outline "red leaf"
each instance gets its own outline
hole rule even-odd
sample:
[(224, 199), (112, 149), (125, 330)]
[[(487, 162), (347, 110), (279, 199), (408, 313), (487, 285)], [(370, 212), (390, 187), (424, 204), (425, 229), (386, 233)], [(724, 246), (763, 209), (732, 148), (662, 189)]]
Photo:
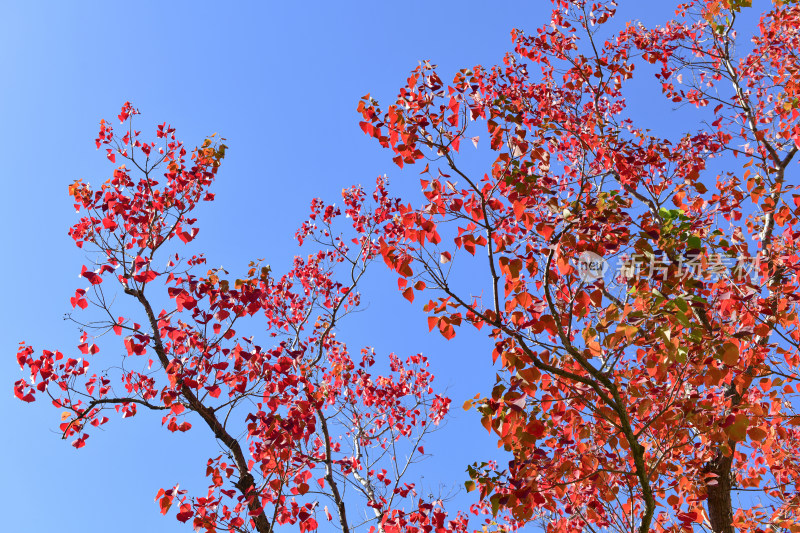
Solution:
[(379, 137), (379, 130), (369, 123), (364, 121), (359, 122), (359, 124), (364, 133), (373, 137)]
[(194, 298), (185, 291), (182, 291), (175, 297), (178, 311), (182, 311), (185, 307), (187, 309), (191, 309), (196, 306), (196, 302)]
[(138, 274), (133, 277), (134, 280), (141, 283), (147, 283), (155, 279), (158, 275), (157, 273), (151, 270), (147, 270)]
[(414, 293), (412, 288), (407, 288), (402, 294), (408, 301), (413, 303), (414, 297)]
[(108, 217), (104, 217), (102, 221), (104, 228), (107, 229), (111, 231), (115, 230), (118, 226), (116, 222), (112, 219)]
[(88, 271), (85, 265), (82, 266), (81, 276), (89, 280), (91, 284), (96, 285), (102, 283), (102, 279), (96, 272)]
[(452, 325), (442, 321), (439, 324), (439, 328), (442, 335), (448, 340), (452, 339), (455, 335), (455, 331)]
[(89, 435), (84, 433), (83, 435), (71, 443), (74, 448), (79, 449), (85, 446), (85, 442), (87, 438), (88, 440)]
[(300, 523), (300, 529), (301, 533), (305, 533), (307, 531), (314, 531), (318, 528), (318, 524), (314, 518), (310, 517)]
[(74, 297), (70, 297), (70, 302), (73, 308), (77, 306), (85, 310), (88, 305), (87, 301), (83, 297), (86, 291), (83, 289), (77, 289)]
[(192, 228), (190, 232), (182, 232), (178, 233), (178, 237), (185, 243), (189, 242), (195, 238), (199, 231), (199, 228)]

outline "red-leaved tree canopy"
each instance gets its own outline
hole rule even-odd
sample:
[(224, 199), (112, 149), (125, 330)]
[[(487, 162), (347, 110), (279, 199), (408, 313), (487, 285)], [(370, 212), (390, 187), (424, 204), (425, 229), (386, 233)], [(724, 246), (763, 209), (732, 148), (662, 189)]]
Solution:
[[(677, 6), (675, 18), (651, 29), (637, 23), (614, 23), (614, 1), (555, 0), (549, 23), (529, 33), (513, 31), (514, 49), (497, 66), (463, 69), (447, 84), (427, 61), (414, 70), (393, 104), (384, 107), (368, 95), (359, 103), (362, 130), (392, 152), (398, 167), (422, 162), (424, 205), (399, 205), (403, 230), (380, 235), (381, 256), (398, 274), (407, 298), (426, 296), (429, 326), (450, 339), (464, 325), (474, 326), (496, 341), (493, 356), (505, 369), (493, 391), (476, 403), (486, 426), (514, 456), (507, 469), (470, 468), (482, 498), (552, 532), (647, 531), (800, 531), (800, 441), (798, 399), (800, 198), (791, 171), (800, 142), (800, 105), (797, 82), (800, 71), (800, 5), (776, 0), (758, 15), (747, 0), (701, 0)], [(626, 96), (654, 85), (637, 81), (653, 73), (664, 97), (681, 109), (680, 136), (657, 136), (626, 109)], [(483, 168), (463, 153), (474, 145), (492, 155)], [(737, 36), (742, 19), (758, 21), (752, 36)]]
[[(367, 209), (365, 191), (357, 187), (343, 190), (342, 207), (312, 201), (310, 218), (297, 233), (297, 240), (312, 244), (309, 255), (295, 258), (291, 270), (278, 278), (267, 265), (252, 262), (242, 279), (229, 280), (226, 270), (211, 269), (199, 274), (205, 262), (203, 255), (183, 256), (178, 241), (189, 245), (199, 230), (192, 212), (200, 202), (215, 199), (209, 190), (228, 147), (212, 137), (190, 152), (176, 138), (174, 129), (165, 123), (157, 127), (156, 142), (143, 142), (133, 125), (137, 111), (127, 102), (118, 118), (125, 128), (122, 136), (103, 120), (97, 142), (112, 163), (124, 161), (98, 189), (77, 180), (68, 188), (82, 217), (69, 234), (95, 262), (81, 269), (87, 288), (78, 288), (70, 301), (76, 311), (70, 317), (81, 326), (80, 344), (71, 352), (41, 351), (21, 342), (16, 358), (29, 377), (15, 382), (15, 396), (28, 403), (44, 396), (63, 412), (60, 429), (76, 448), (84, 448), (92, 427), (108, 424), (110, 410), (129, 418), (142, 410), (157, 411), (162, 425), (172, 432), (197, 431), (208, 437), (208, 449), (214, 452), (204, 468), (209, 484), (207, 493), (190, 495), (176, 487), (159, 489), (156, 499), (163, 514), (177, 506), (177, 520), (191, 523), (195, 530), (265, 533), (293, 525), (302, 532), (318, 530), (320, 515), (343, 531), (467, 531), (469, 516), (486, 514), (484, 503), (448, 516), (440, 500), (424, 498), (406, 478), (410, 466), (425, 457), (423, 438), (446, 417), (451, 399), (434, 392), (426, 356), (386, 356), (388, 372), (380, 376), (371, 370), (378, 356), (368, 347), (353, 355), (336, 337), (339, 321), (359, 305), (358, 283), (380, 249), (372, 234), (391, 235), (402, 231), (393, 221), (399, 208), (379, 179)], [(236, 333), (236, 327), (249, 316), (260, 320), (262, 342)], [(115, 314), (114, 295), (121, 292), (129, 299), (129, 316)], [(110, 331), (120, 338), (101, 351), (95, 339)], [(351, 238), (343, 239), (333, 227), (349, 218)], [(508, 531), (516, 526), (512, 520), (500, 527)], [(492, 517), (479, 519), (481, 524), (497, 522)]]

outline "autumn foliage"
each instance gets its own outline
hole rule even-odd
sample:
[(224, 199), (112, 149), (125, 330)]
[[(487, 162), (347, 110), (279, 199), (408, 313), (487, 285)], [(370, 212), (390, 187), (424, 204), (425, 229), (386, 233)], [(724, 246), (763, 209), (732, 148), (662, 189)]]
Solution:
[[(227, 146), (212, 137), (189, 153), (166, 124), (158, 127), (157, 142), (144, 143), (131, 125), (136, 111), (127, 103), (119, 118), (128, 128), (122, 138), (104, 121), (96, 145), (126, 162), (98, 190), (78, 181), (69, 190), (83, 216), (69, 234), (97, 259), (81, 273), (90, 286), (76, 290), (71, 306), (99, 312), (105, 322), (85, 322), (78, 358), (21, 345), (17, 357), (30, 376), (15, 383), (15, 395), (27, 402), (46, 396), (64, 413), (61, 429), (77, 448), (85, 445), (90, 427), (107, 423), (109, 409), (129, 417), (144, 409), (158, 411), (169, 431), (205, 430), (227, 451), (208, 460), (209, 493), (189, 496), (176, 488), (159, 490), (158, 504), (199, 529), (266, 532), (286, 523), (308, 532), (319, 527), (318, 491), (335, 503), (324, 515), (345, 531), (359, 527), (340, 487), (355, 485), (376, 531), (468, 531), (482, 512), (478, 527), (507, 530), (523, 525), (551, 532), (800, 531), (800, 418), (792, 405), (800, 400), (800, 256), (800, 197), (790, 173), (800, 144), (800, 5), (775, 0), (759, 15), (747, 0), (705, 0), (677, 5), (674, 19), (655, 27), (617, 23), (613, 1), (554, 0), (550, 21), (532, 32), (512, 31), (513, 48), (498, 65), (461, 69), (448, 84), (430, 61), (419, 64), (388, 107), (367, 94), (358, 105), (361, 129), (388, 151), (400, 168), (418, 165), (422, 205), (392, 198), (383, 178), (370, 194), (358, 187), (344, 190), (341, 208), (316, 199), (296, 238), (312, 250), (280, 277), (257, 261), (240, 280), (220, 269), (203, 270), (205, 258), (174, 253), (197, 236), (193, 207), (206, 200)], [(359, 305), (358, 282), (374, 261), (395, 271), (404, 298), (424, 301), (429, 328), (448, 338), (464, 334), (491, 337), (499, 373), (495, 387), (466, 402), (510, 456), (509, 464), (470, 464), (466, 487), (481, 499), (470, 511), (446, 514), (440, 501), (426, 501), (402, 477), (406, 465), (424, 455), (421, 439), (446, 416), (451, 400), (433, 391), (425, 356), (381, 356), (366, 348), (356, 357), (335, 336), (342, 318)], [(652, 87), (681, 113), (680, 135), (657, 135), (628, 111), (626, 96)], [(90, 371), (104, 356), (93, 339), (106, 330), (120, 335), (126, 371)], [(137, 316), (115, 316), (106, 290), (112, 283), (139, 306)], [(260, 344), (233, 328), (247, 317), (259, 317), (268, 335)], [(751, 35), (739, 36), (741, 22), (756, 19)], [(385, 376), (372, 371), (376, 358), (389, 362)]]
[[(63, 412), (60, 431), (77, 449), (85, 446), (93, 428), (109, 423), (109, 411), (129, 418), (144, 410), (155, 411), (168, 432), (201, 431), (225, 451), (208, 459), (205, 471), (209, 484), (207, 493), (190, 495), (177, 486), (160, 489), (155, 498), (163, 514), (176, 507), (176, 518), (204, 531), (271, 531), (282, 525), (295, 525), (301, 532), (317, 530), (320, 518), (334, 521), (345, 532), (361, 527), (388, 532), (439, 529), (466, 531), (470, 515), (483, 513), (484, 505), (448, 517), (440, 501), (426, 499), (404, 477), (410, 465), (425, 457), (423, 438), (446, 417), (451, 399), (434, 392), (426, 357), (420, 354), (404, 358), (388, 354), (385, 374), (372, 371), (377, 355), (368, 347), (353, 355), (336, 337), (338, 322), (359, 304), (358, 282), (379, 251), (371, 233), (394, 234), (398, 203), (387, 196), (384, 183), (379, 179), (367, 209), (365, 192), (357, 186), (343, 191), (342, 208), (316, 200), (296, 239), (313, 245), (308, 255), (295, 257), (292, 269), (276, 277), (269, 266), (253, 262), (242, 279), (230, 279), (224, 269), (210, 269), (198, 276), (206, 261), (202, 255), (182, 256), (180, 247), (193, 241), (199, 230), (192, 213), (199, 202), (214, 200), (211, 188), (227, 148), (221, 139), (210, 138), (189, 152), (166, 123), (157, 127), (156, 141), (144, 142), (132, 125), (138, 112), (127, 102), (118, 118), (125, 128), (122, 137), (104, 120), (96, 142), (112, 163), (125, 160), (97, 190), (78, 180), (68, 188), (82, 219), (68, 233), (96, 261), (80, 273), (88, 287), (77, 289), (70, 301), (82, 331), (74, 357), (21, 344), (16, 359), (29, 376), (15, 383), (15, 396), (28, 403), (42, 396)], [(249, 317), (261, 319), (262, 344), (235, 331)], [(132, 301), (133, 316), (117, 316), (112, 296), (120, 291)], [(101, 350), (95, 340), (108, 331), (119, 337), (119, 344)], [(333, 228), (346, 215), (353, 238), (344, 240)], [(345, 484), (358, 496), (344, 499)], [(94, 315), (82, 320), (79, 311)]]
[[(518, 520), (539, 523), (546, 531), (799, 531), (800, 430), (797, 414), (800, 335), (798, 319), (798, 250), (800, 202), (790, 170), (800, 143), (797, 89), (800, 6), (777, 0), (761, 16), (750, 42), (736, 37), (742, 18), (757, 16), (747, 1), (699, 1), (677, 6), (676, 18), (657, 27), (614, 24), (615, 3), (556, 0), (549, 23), (529, 33), (513, 31), (514, 50), (497, 66), (462, 69), (448, 84), (427, 61), (413, 71), (393, 104), (384, 107), (367, 94), (359, 105), (363, 131), (392, 153), (397, 166), (422, 165), (423, 206), (400, 205), (403, 234), (382, 236), (380, 255), (399, 274), (407, 298), (426, 297), (429, 326), (449, 338), (471, 325), (495, 340), (494, 358), (505, 369), (493, 391), (473, 404), (513, 458), (504, 470), (474, 466), (469, 472), (493, 507), (510, 509)], [(649, 86), (636, 81), (654, 75), (664, 97), (680, 109), (682, 133), (674, 138), (655, 135), (626, 111), (626, 94)], [(474, 145), (490, 156), (483, 168), (463, 153)], [(465, 254), (484, 258), (478, 271)], [(602, 263), (623, 265), (601, 275)], [(593, 268), (585, 258), (600, 258)]]

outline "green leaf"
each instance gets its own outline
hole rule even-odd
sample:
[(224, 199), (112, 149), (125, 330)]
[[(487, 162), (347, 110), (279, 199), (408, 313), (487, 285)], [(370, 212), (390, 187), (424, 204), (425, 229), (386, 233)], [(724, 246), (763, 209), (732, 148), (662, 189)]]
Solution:
[(683, 347), (678, 347), (677, 351), (676, 358), (679, 363), (685, 363), (687, 359), (688, 353), (688, 351)]
[(687, 315), (683, 312), (678, 311), (675, 315), (679, 322), (683, 325), (689, 328), (691, 328), (692, 324)]
[(492, 512), (493, 516), (496, 516), (498, 512), (500, 504), (500, 497), (502, 497), (498, 494), (494, 494), (490, 499), (491, 506), (492, 508)]

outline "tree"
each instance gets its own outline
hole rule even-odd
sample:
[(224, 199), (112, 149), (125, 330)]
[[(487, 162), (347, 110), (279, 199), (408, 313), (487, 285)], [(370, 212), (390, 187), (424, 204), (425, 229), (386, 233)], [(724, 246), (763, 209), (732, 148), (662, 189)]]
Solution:
[[(531, 34), (513, 31), (514, 50), (497, 66), (462, 69), (447, 85), (428, 61), (415, 68), (393, 104), (385, 108), (367, 94), (359, 105), (362, 130), (392, 152), (399, 167), (427, 160), (419, 187), (425, 198), (423, 206), (400, 205), (398, 216), (404, 230), (380, 235), (380, 254), (398, 276), (405, 297), (427, 296), (428, 324), (449, 339), (464, 325), (473, 325), (496, 341), (493, 356), (504, 369), (491, 393), (473, 403), (513, 457), (504, 471), (478, 464), (469, 469), (482, 498), (523, 522), (541, 520), (546, 531), (800, 531), (800, 437), (798, 412), (800, 345), (798, 257), (800, 198), (788, 173), (800, 145), (798, 74), (800, 70), (800, 5), (777, 0), (761, 14), (750, 43), (736, 37), (742, 18), (756, 15), (747, 0), (700, 0), (678, 5), (674, 19), (652, 29), (636, 23), (614, 28), (614, 1), (554, 0), (551, 21)], [(664, 96), (683, 110), (685, 134), (665, 139), (644, 128), (627, 112), (625, 96), (648, 85), (635, 84), (647, 70), (653, 72)], [(471, 141), (491, 155), (483, 169), (464, 151)]]
[[(425, 457), (423, 438), (446, 417), (451, 399), (434, 392), (426, 357), (420, 354), (403, 359), (390, 353), (387, 373), (380, 375), (372, 370), (377, 355), (368, 347), (354, 357), (336, 335), (340, 321), (360, 304), (358, 285), (379, 250), (372, 234), (390, 235), (400, 229), (392, 222), (400, 204), (387, 195), (383, 179), (378, 181), (368, 209), (364, 190), (358, 187), (343, 190), (343, 208), (313, 200), (310, 217), (297, 233), (297, 240), (313, 245), (307, 257), (295, 257), (291, 270), (278, 278), (262, 262), (252, 262), (242, 279), (228, 280), (228, 272), (220, 268), (197, 274), (205, 263), (203, 255), (182, 256), (179, 246), (190, 244), (199, 232), (193, 212), (198, 204), (215, 200), (210, 189), (228, 147), (214, 135), (190, 152), (176, 138), (175, 129), (165, 123), (157, 127), (157, 141), (144, 142), (132, 124), (138, 111), (127, 102), (118, 117), (125, 129), (122, 138), (103, 120), (96, 143), (114, 164), (119, 156), (125, 161), (99, 189), (77, 180), (68, 189), (81, 216), (69, 234), (94, 262), (80, 273), (90, 287), (77, 289), (70, 301), (76, 312), (70, 316), (82, 329), (78, 358), (20, 343), (16, 360), (31, 376), (15, 382), (15, 395), (26, 403), (45, 396), (62, 412), (60, 429), (76, 448), (85, 447), (90, 429), (108, 423), (111, 409), (125, 418), (147, 409), (161, 414), (161, 423), (171, 432), (186, 432), (199, 423), (223, 452), (207, 460), (208, 493), (189, 496), (177, 486), (159, 489), (156, 499), (164, 515), (175, 505), (179, 522), (191, 522), (195, 530), (267, 533), (282, 525), (297, 525), (301, 532), (317, 530), (321, 511), (344, 532), (368, 529), (386, 532), (439, 529), (467, 531), (470, 514), (485, 514), (482, 504), (448, 518), (441, 501), (423, 499), (407, 479), (410, 466)], [(269, 336), (269, 348), (236, 332), (258, 317)], [(99, 336), (113, 332), (122, 340), (107, 356), (99, 354)], [(344, 214), (350, 220), (352, 240), (337, 233)], [(129, 303), (115, 303), (115, 292), (123, 292)], [(89, 318), (80, 318), (83, 310), (93, 311)]]

